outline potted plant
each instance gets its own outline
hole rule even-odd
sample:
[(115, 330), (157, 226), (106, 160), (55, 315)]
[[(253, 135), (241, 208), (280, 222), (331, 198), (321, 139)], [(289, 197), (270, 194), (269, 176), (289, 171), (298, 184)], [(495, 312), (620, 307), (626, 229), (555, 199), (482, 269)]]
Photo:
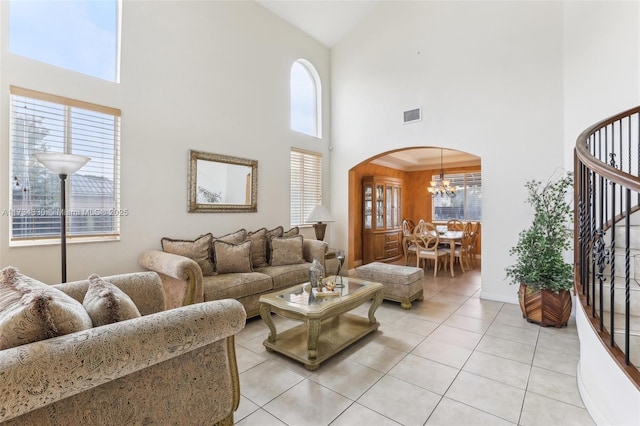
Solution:
[(512, 284), (520, 285), (518, 296), (523, 315), (528, 321), (545, 326), (565, 327), (571, 313), (572, 303), (570, 290), (573, 286), (573, 266), (564, 260), (563, 253), (571, 247), (572, 233), (570, 227), (573, 217), (572, 203), (568, 198), (568, 192), (573, 184), (573, 174), (565, 171), (561, 177), (549, 180), (546, 184), (532, 179), (525, 184), (528, 191), (527, 203), (534, 208), (534, 216), (530, 227), (521, 231), (516, 245), (510, 249), (509, 253), (517, 257), (516, 263), (506, 268), (506, 273)]

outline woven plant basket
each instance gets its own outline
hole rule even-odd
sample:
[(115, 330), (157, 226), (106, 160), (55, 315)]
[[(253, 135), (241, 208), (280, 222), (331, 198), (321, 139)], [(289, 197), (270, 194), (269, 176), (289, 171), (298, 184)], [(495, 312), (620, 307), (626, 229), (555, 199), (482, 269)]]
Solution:
[(523, 313), (523, 317), (529, 322), (538, 324), (542, 326), (565, 327), (571, 314), (572, 304), (571, 293), (567, 290), (562, 290), (557, 293), (549, 290), (541, 290), (537, 288), (530, 288), (525, 284), (520, 284), (520, 288), (518, 294), (520, 306)]

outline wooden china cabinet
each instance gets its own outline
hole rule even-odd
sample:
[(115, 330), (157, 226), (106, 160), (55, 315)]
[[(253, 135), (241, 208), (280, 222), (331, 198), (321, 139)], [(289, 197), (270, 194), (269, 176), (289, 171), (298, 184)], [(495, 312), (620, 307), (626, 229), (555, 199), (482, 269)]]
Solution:
[(402, 180), (397, 178), (378, 176), (368, 176), (362, 178), (363, 190), (363, 264), (379, 261), (390, 261), (398, 259), (403, 254), (401, 244), (402, 239), (401, 208), (401, 202)]

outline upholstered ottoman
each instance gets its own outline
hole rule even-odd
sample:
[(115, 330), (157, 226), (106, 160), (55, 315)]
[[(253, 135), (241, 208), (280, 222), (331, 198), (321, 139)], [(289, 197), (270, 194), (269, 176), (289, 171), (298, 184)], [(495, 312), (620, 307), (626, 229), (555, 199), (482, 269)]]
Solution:
[(400, 302), (403, 309), (411, 309), (411, 303), (415, 300), (423, 300), (423, 290), (422, 283), (424, 272), (422, 268), (389, 264), (378, 262), (373, 262), (356, 268), (356, 276), (359, 278), (384, 284), (383, 295), (384, 299)]

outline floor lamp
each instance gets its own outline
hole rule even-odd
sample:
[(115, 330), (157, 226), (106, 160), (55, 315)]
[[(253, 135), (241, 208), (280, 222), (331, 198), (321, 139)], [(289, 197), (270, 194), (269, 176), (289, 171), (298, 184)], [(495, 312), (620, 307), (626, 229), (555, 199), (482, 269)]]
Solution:
[(90, 159), (89, 157), (78, 155), (59, 153), (36, 153), (35, 157), (40, 162), (49, 170), (54, 173), (58, 174), (60, 181), (60, 191), (61, 195), (60, 202), (61, 212), (60, 210), (61, 224), (61, 259), (62, 283), (66, 282), (66, 198), (66, 177), (74, 173), (87, 163)]
[(316, 205), (306, 219), (306, 223), (317, 222), (313, 224), (317, 240), (323, 241), (324, 239), (326, 227), (326, 222), (333, 222), (334, 220), (329, 210), (325, 206), (321, 205)]

